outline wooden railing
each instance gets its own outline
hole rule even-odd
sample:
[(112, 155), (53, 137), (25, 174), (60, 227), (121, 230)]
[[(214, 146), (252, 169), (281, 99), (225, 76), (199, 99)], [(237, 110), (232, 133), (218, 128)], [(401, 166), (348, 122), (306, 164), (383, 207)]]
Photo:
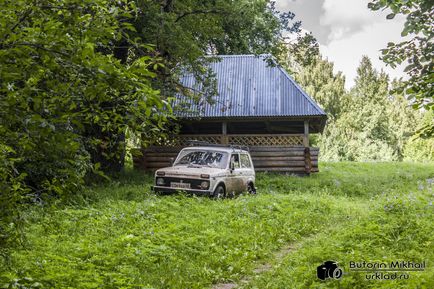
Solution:
[(269, 146), (278, 147), (299, 146), (303, 147), (304, 134), (260, 134), (238, 135), (207, 134), (205, 135), (178, 135), (171, 138), (170, 140), (161, 142), (155, 145), (168, 146), (186, 146), (192, 140), (218, 144), (229, 144), (249, 146)]

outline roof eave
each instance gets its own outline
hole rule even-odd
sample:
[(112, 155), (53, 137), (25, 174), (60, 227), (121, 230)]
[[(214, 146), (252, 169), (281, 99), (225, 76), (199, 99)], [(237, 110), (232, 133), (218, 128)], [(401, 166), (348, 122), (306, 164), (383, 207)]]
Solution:
[(180, 116), (176, 117), (180, 120), (195, 121), (227, 122), (228, 121), (268, 121), (271, 119), (277, 121), (306, 121), (304, 120), (310, 121), (312, 125), (316, 128), (312, 133), (323, 133), (328, 118), (326, 114), (322, 114), (320, 115), (316, 115), (294, 116), (214, 116), (210, 117), (190, 116)]

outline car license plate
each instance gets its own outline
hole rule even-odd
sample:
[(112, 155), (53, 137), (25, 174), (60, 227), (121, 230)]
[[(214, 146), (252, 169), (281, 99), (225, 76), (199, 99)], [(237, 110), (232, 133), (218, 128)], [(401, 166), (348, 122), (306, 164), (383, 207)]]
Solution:
[(183, 183), (175, 182), (171, 182), (170, 184), (172, 188), (179, 188), (186, 189), (190, 189), (191, 185), (190, 187), (190, 183)]

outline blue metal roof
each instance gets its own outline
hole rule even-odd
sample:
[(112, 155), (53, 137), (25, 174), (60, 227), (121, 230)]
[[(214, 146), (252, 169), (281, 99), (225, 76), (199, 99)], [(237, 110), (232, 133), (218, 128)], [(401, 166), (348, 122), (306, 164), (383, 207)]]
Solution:
[[(180, 111), (174, 113), (181, 117), (221, 118), (252, 117), (295, 117), (318, 116), (325, 118), (326, 114), (312, 99), (287, 73), (280, 65), (269, 65), (270, 55), (231, 55), (227, 56), (218, 56), (220, 61), (209, 63), (210, 67), (215, 74), (217, 79), (218, 95), (214, 96), (212, 104), (202, 101), (200, 105), (194, 104), (194, 101), (182, 96), (177, 97), (174, 104), (187, 103), (190, 108), (190, 112)], [(187, 74), (182, 77), (181, 81), (184, 86), (198, 90), (202, 90), (196, 83), (195, 77), (191, 74)]]

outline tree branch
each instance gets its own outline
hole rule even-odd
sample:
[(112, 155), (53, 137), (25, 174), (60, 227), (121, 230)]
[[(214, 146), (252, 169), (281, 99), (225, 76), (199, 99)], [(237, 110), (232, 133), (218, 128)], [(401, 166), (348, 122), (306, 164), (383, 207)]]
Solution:
[(39, 6), (35, 6), (41, 9), (56, 10), (65, 10), (69, 11), (82, 10), (82, 7), (77, 5), (61, 6), (46, 5), (43, 5)]
[[(2, 42), (5, 42), (9, 37), (11, 33), (13, 33), (16, 28), (31, 14), (32, 10), (31, 8), (30, 8), (26, 10), (15, 25), (10, 29), (10, 33), (7, 33), (4, 37)], [(2, 47), (2, 43), (0, 43), (0, 48)]]

